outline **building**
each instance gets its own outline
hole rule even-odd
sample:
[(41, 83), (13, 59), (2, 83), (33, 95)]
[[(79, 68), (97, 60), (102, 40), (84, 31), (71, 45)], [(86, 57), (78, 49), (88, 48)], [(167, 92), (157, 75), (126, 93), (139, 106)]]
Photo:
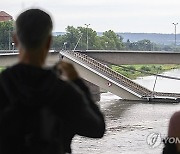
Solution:
[(13, 17), (7, 13), (3, 11), (0, 11), (0, 22), (5, 21), (13, 20)]

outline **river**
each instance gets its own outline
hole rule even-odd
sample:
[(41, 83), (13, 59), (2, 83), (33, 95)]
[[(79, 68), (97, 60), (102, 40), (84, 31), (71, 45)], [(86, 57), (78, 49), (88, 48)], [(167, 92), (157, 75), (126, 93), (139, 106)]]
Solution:
[[(155, 146), (150, 145), (147, 142), (147, 137), (153, 133), (161, 135), (161, 138), (163, 138), (167, 135), (167, 131), (169, 120), (171, 116), (175, 111), (180, 110), (180, 104), (154, 103), (156, 104), (151, 103), (135, 101), (122, 101), (119, 97), (109, 93), (110, 92), (101, 94), (101, 100), (99, 103), (101, 108), (105, 115), (106, 119), (107, 130), (105, 136), (101, 139), (90, 139), (82, 137), (76, 136), (73, 140), (72, 148), (74, 154), (161, 154), (163, 146), (162, 142), (157, 143)], [(155, 87), (155, 91), (172, 92), (180, 92), (180, 81), (161, 78), (158, 77)], [(154, 85), (155, 80), (155, 76), (150, 76), (146, 77), (140, 77), (134, 81), (152, 90)], [(178, 70), (173, 70), (163, 73), (163, 75), (179, 77), (180, 73), (180, 70), (176, 69)]]

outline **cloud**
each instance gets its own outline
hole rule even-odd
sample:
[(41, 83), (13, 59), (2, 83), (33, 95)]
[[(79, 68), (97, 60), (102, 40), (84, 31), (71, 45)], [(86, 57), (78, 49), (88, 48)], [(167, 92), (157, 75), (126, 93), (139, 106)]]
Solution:
[[(69, 25), (81, 26), (85, 23), (91, 23), (91, 26), (98, 29), (98, 31), (102, 31), (108, 28), (116, 29), (116, 31), (137, 31), (137, 30), (146, 32), (156, 30), (160, 30), (165, 32), (169, 31), (169, 26), (160, 26), (163, 25), (168, 25), (173, 22), (180, 22), (179, 18), (180, 14), (179, 8), (180, 4), (180, 0), (59, 0), (55, 0), (51, 1), (47, 0), (7, 0), (2, 2), (0, 6), (0, 10), (6, 11), (14, 17), (16, 17), (21, 11), (30, 7), (40, 7), (48, 11), (52, 16), (54, 20), (55, 26), (55, 31), (64, 31), (65, 27)], [(139, 28), (142, 24), (142, 22), (144, 27)], [(131, 26), (135, 24), (137, 26)]]

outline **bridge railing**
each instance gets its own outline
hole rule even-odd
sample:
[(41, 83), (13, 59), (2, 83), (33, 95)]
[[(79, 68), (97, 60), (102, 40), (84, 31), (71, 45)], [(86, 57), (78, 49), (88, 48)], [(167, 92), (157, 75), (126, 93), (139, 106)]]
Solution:
[(114, 80), (114, 79), (122, 85), (126, 87), (140, 95), (146, 97), (146, 96), (150, 96), (152, 93), (151, 91), (143, 87), (138, 84), (135, 83), (124, 76), (114, 71), (105, 65), (90, 57), (84, 54), (77, 52), (72, 52), (68, 51), (68, 54), (70, 54), (77, 58), (83, 60), (81, 61), (85, 62), (91, 66), (89, 67), (92, 67), (99, 71), (103, 72), (104, 74)]
[(18, 50), (0, 50), (0, 53), (18, 53), (20, 51)]
[(158, 92), (154, 92), (154, 95), (157, 96), (170, 97), (180, 98), (180, 93), (172, 93)]

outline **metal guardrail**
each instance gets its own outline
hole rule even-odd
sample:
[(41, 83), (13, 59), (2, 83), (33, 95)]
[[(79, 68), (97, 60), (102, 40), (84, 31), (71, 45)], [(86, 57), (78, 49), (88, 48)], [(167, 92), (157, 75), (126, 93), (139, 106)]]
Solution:
[(63, 51), (77, 58), (83, 62), (84, 62), (92, 68), (96, 69), (97, 71), (102, 73), (114, 80), (118, 83), (119, 83), (127, 88), (140, 95), (144, 98), (151, 98), (156, 96), (171, 97), (180, 98), (180, 94), (176, 93), (169, 93), (157, 92), (153, 92), (150, 90), (136, 83), (124, 76), (114, 71), (105, 65), (90, 57), (85, 54), (84, 54), (77, 52), (67, 51)]
[(180, 98), (180, 94), (178, 93), (168, 93), (158, 92), (154, 92), (154, 95), (157, 96), (169, 97)]
[(20, 51), (16, 50), (0, 50), (0, 53), (18, 53)]
[[(10, 54), (13, 53), (11, 54), (15, 53), (19, 53), (19, 50), (0, 50), (0, 54), (7, 54), (5, 53)], [(49, 53), (56, 53), (60, 51), (54, 50), (49, 50)]]

